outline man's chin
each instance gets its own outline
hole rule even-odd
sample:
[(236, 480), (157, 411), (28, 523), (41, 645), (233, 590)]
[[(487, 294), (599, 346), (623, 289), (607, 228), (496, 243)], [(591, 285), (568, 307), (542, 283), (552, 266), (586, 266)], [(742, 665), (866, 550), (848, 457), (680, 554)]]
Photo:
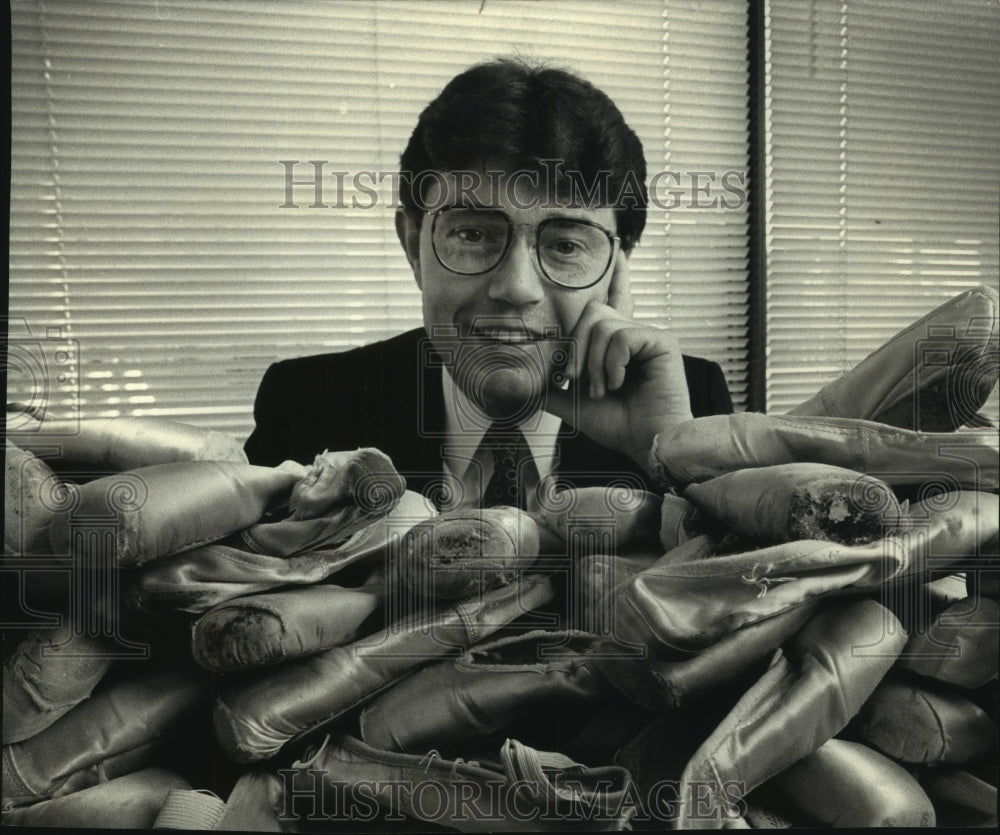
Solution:
[(474, 404), (494, 420), (509, 420), (517, 423), (545, 407), (545, 390), (538, 376), (520, 371), (501, 370), (495, 371), (477, 384), (464, 389)]

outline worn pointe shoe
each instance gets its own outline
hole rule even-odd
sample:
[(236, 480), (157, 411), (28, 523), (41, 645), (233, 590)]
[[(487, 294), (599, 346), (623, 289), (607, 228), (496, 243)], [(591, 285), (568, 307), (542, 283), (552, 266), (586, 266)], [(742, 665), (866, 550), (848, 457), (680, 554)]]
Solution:
[(214, 672), (231, 672), (259, 667), (316, 653), (352, 642), (357, 636), (358, 628), (383, 600), (383, 588), (379, 585), (350, 589), (330, 584), (321, 584), (267, 594), (244, 597), (217, 606), (200, 618), (193, 627), (191, 640), (192, 656), (199, 665)]
[(790, 410), (788, 414), (858, 418), (926, 432), (949, 432), (963, 425), (978, 425), (976, 416), (997, 383), (1000, 366), (998, 362), (998, 314), (1000, 298), (994, 289), (983, 285), (964, 292), (941, 305), (897, 334), (842, 377), (826, 385), (810, 399)]
[(764, 675), (746, 691), (726, 717), (691, 757), (682, 774), (679, 790), (681, 798), (694, 797), (697, 789), (713, 816), (699, 817), (691, 805), (683, 806), (678, 823), (679, 828), (711, 828), (720, 815), (727, 817), (737, 800), (734, 787), (744, 795), (814, 750), (841, 731), (873, 692), (902, 649), (907, 638), (889, 610), (867, 597), (824, 601), (817, 613), (783, 646)]
[(107, 671), (113, 659), (114, 644), (110, 639), (78, 634), (68, 624), (60, 627), (37, 628), (28, 633), (4, 664), (2, 685), (3, 691), (3, 744), (18, 742), (33, 736), (49, 726), (88, 696)]
[[(812, 601), (732, 632), (700, 653), (670, 660), (654, 656), (642, 661), (645, 675), (640, 676), (634, 662), (611, 658), (596, 662), (596, 667), (623, 692), (639, 705), (651, 710), (675, 709), (698, 704), (701, 699), (723, 692), (752, 673), (782, 644), (801, 628), (817, 609), (818, 601)], [(621, 685), (623, 681), (631, 684), (627, 690)]]
[(58, 494), (60, 482), (47, 463), (30, 452), (17, 446), (8, 439), (5, 443), (4, 555), (50, 554), (48, 527), (57, 503), (52, 496)]
[(684, 497), (737, 534), (761, 544), (786, 542), (794, 540), (825, 540), (850, 545), (862, 544), (882, 538), (897, 528), (902, 511), (901, 506), (889, 486), (879, 479), (842, 468), (820, 463), (790, 463), (738, 470), (686, 487)]
[(390, 458), (375, 448), (363, 448), (354, 451), (332, 452), (317, 455), (312, 468), (292, 489), (289, 505), (290, 516), (273, 521), (264, 520), (241, 531), (228, 543), (256, 553), (283, 557), (344, 544), (353, 535), (393, 509), (405, 491), (405, 480), (395, 469)]
[(953, 562), (975, 558), (997, 535), (1000, 517), (1000, 497), (990, 493), (962, 491), (911, 504), (907, 517), (901, 522), (909, 536), (893, 536), (866, 545), (848, 546), (814, 540), (793, 541), (746, 552), (672, 563), (669, 554), (634, 578), (620, 602), (663, 645), (680, 650), (694, 651), (703, 649), (735, 630), (817, 598), (852, 591), (878, 591), (892, 578), (925, 578), (931, 558), (938, 568)]
[(498, 506), (487, 508), (472, 508), (447, 511), (414, 527), (403, 536), (395, 552), (396, 568), (402, 584), (424, 600), (462, 600), (508, 584), (531, 567), (538, 558), (540, 541), (537, 523), (533, 517), (515, 507)]
[(29, 446), (44, 438), (46, 442), (58, 444), (58, 454), (49, 459), (56, 472), (71, 474), (86, 472), (114, 473), (160, 464), (187, 461), (218, 461), (247, 464), (248, 460), (241, 443), (234, 436), (166, 418), (143, 416), (104, 418), (63, 418), (46, 415), (37, 416), (40, 422), (35, 422), (23, 412), (17, 416), (15, 427), (10, 420), (12, 404), (8, 404), (8, 436), (17, 443)]
[(936, 767), (919, 771), (920, 784), (934, 805), (938, 826), (961, 827), (996, 828), (998, 823), (998, 794), (997, 787), (963, 770), (944, 767)]
[(500, 748), (498, 763), (446, 761), (434, 752), (421, 756), (382, 751), (346, 735), (327, 737), (319, 748), (282, 772), (285, 790), (283, 818), (294, 823), (304, 809), (313, 820), (368, 820), (403, 815), (466, 832), (512, 831), (621, 831), (634, 813), (628, 772), (619, 766), (586, 767), (559, 753), (539, 751), (509, 738)]
[[(137, 565), (216, 541), (255, 523), (272, 503), (281, 501), (295, 483), (295, 475), (279, 469), (231, 462), (195, 460), (153, 465), (99, 478), (75, 488), (75, 501), (66, 501), (58, 513), (53, 515), (49, 528), (50, 545), (54, 554), (73, 554), (75, 558), (91, 560), (98, 565), (121, 567)], [(105, 537), (79, 536), (75, 519), (101, 517), (114, 527), (114, 535)]]
[(639, 553), (652, 553), (657, 549), (660, 508), (663, 500), (660, 494), (625, 485), (607, 487), (597, 486), (577, 488), (569, 487), (546, 495), (542, 498), (537, 515), (543, 526), (556, 533), (567, 545), (568, 553), (578, 556), (600, 553), (628, 554)]
[(635, 621), (621, 601), (621, 597), (635, 577), (656, 563), (656, 557), (623, 557), (599, 554), (583, 555), (573, 563), (575, 581), (572, 599), (575, 610), (574, 627), (582, 631), (602, 636), (623, 646), (633, 648), (644, 657), (645, 653), (643, 649), (649, 643), (650, 635), (644, 623)]
[(5, 810), (0, 821), (5, 826), (42, 827), (62, 830), (91, 829), (95, 830), (122, 829), (142, 830), (152, 828), (163, 805), (171, 791), (189, 789), (187, 782), (177, 775), (160, 768), (148, 768), (127, 775), (115, 778), (64, 796), (42, 801), (29, 806)]
[(610, 687), (592, 667), (594, 651), (601, 649), (598, 637), (582, 632), (537, 630), (525, 634), (502, 638), (471, 647), (458, 658), (427, 667), (402, 681), (366, 705), (360, 716), (361, 738), (376, 748), (421, 754), (432, 748), (451, 752), (464, 743), (486, 739), (541, 710), (557, 711), (571, 704), (598, 701)]
[(956, 602), (941, 612), (927, 630), (912, 635), (900, 657), (899, 666), (924, 676), (971, 690), (997, 678), (1000, 661), (1000, 603), (989, 598), (974, 598), (970, 597)]
[(659, 537), (662, 550), (665, 553), (696, 537), (719, 527), (709, 516), (696, 505), (682, 496), (668, 493), (662, 499)]
[(539, 575), (527, 575), (507, 586), (433, 613), (421, 612), (347, 646), (335, 647), (307, 658), (296, 659), (263, 671), (255, 679), (242, 678), (222, 687), (213, 716), (216, 730), (222, 748), (237, 762), (252, 762), (274, 756), (288, 741), (310, 734), (393, 683), (412, 670), (457, 649), (473, 645), (516, 618), (554, 599), (554, 589), (549, 579)]
[(665, 566), (656, 565), (636, 576), (622, 598), (622, 605), (628, 607), (635, 619), (644, 622), (649, 632), (665, 647), (691, 652), (702, 651), (731, 633), (820, 597), (850, 591), (860, 592), (878, 590), (886, 580), (901, 573), (907, 565), (907, 555), (902, 544), (893, 539), (861, 546), (847, 546), (805, 539), (748, 552)]
[(838, 739), (830, 739), (808, 756), (790, 765), (767, 783), (766, 789), (778, 792), (794, 806), (822, 826), (856, 829), (879, 827), (931, 827), (935, 825), (935, 811), (930, 799), (913, 776), (901, 766), (883, 755), (862, 744)]
[(431, 504), (418, 493), (407, 491), (390, 512), (360, 530), (340, 545), (286, 558), (254, 553), (221, 543), (214, 543), (162, 558), (134, 569), (122, 578), (124, 600), (131, 609), (153, 611), (163, 608), (201, 614), (226, 601), (288, 584), (307, 585), (318, 583), (340, 570), (365, 560), (376, 566), (387, 560), (390, 544), (417, 524), (438, 514)]
[(3, 802), (5, 806), (20, 806), (78, 791), (109, 779), (131, 773), (150, 765), (165, 734), (177, 732), (177, 720), (208, 696), (208, 682), (196, 669), (145, 671), (141, 678), (119, 682), (98, 691), (44, 730), (29, 739), (4, 746), (2, 750), (3, 780)]
[(997, 730), (997, 723), (963, 692), (920, 677), (896, 675), (883, 681), (861, 708), (858, 718), (858, 730), (867, 743), (897, 760), (908, 763), (952, 765), (963, 764), (993, 749)]
[(657, 619), (632, 604), (626, 597), (632, 581), (660, 567), (705, 561), (709, 564), (724, 557), (711, 556), (716, 540), (703, 534), (686, 540), (662, 558), (641, 560), (598, 555), (587, 556), (576, 564), (579, 578), (578, 603), (582, 622), (607, 641), (610, 647), (590, 664), (632, 703), (649, 710), (679, 707), (731, 684), (760, 663), (803, 624), (815, 609), (815, 604), (806, 604), (737, 630), (700, 652), (669, 646), (658, 637)]
[(734, 414), (700, 417), (666, 428), (655, 436), (650, 455), (650, 470), (662, 486), (677, 489), (745, 468), (802, 462), (826, 464), (874, 476), (892, 487), (917, 486), (944, 478), (957, 489), (996, 490), (1000, 484), (1000, 457), (997, 450), (997, 433), (993, 430), (957, 433), (918, 432), (871, 421), (845, 417), (777, 416), (743, 412)]

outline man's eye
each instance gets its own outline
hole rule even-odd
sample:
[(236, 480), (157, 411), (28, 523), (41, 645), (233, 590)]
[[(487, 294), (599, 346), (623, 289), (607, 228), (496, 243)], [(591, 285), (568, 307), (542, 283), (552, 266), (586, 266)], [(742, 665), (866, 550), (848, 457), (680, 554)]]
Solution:
[(570, 257), (580, 255), (585, 252), (585, 248), (579, 241), (568, 239), (560, 239), (550, 243), (548, 247), (549, 251), (562, 257)]
[(482, 229), (474, 227), (463, 227), (452, 230), (451, 237), (455, 238), (464, 243), (473, 244), (482, 243), (486, 238), (486, 233)]

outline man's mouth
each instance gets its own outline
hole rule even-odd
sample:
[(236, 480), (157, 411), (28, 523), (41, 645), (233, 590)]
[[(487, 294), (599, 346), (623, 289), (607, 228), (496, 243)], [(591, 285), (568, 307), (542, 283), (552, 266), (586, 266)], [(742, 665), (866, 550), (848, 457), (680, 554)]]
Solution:
[(488, 341), (514, 345), (535, 343), (546, 339), (548, 328), (545, 333), (530, 327), (521, 320), (505, 320), (498, 318), (491, 321), (489, 317), (481, 317), (475, 322), (471, 323), (468, 334), (470, 339)]
[(527, 344), (541, 341), (544, 337), (540, 334), (521, 329), (490, 328), (478, 328), (471, 332), (470, 336), (474, 339), (488, 340), (508, 344)]

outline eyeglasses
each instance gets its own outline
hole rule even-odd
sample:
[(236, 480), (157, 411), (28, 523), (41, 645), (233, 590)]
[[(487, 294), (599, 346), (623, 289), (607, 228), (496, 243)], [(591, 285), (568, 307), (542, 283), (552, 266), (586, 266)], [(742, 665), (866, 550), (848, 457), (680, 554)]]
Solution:
[(574, 289), (587, 289), (602, 279), (611, 264), (619, 238), (603, 226), (586, 220), (567, 218), (548, 218), (533, 226), (529, 224), (515, 224), (505, 212), (494, 209), (478, 209), (463, 207), (448, 207), (429, 212), (432, 217), (432, 245), (436, 258), (443, 267), (459, 275), (472, 276), (484, 274), (499, 265), (510, 248), (516, 226), (526, 226), (535, 230), (535, 251), (540, 269), (549, 280), (562, 287)]

